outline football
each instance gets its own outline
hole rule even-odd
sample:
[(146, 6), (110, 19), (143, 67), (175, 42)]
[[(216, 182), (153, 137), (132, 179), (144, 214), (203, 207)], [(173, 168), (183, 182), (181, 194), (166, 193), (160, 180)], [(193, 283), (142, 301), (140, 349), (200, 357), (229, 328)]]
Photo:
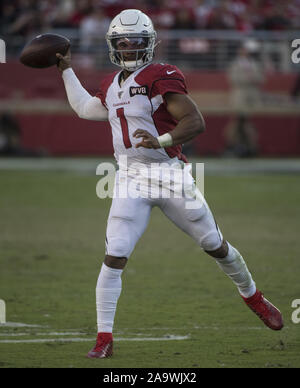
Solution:
[(56, 34), (52, 34), (47, 34), (39, 35), (30, 41), (23, 49), (19, 58), (21, 63), (27, 66), (35, 68), (46, 68), (57, 64), (58, 58), (57, 60), (56, 53), (64, 55), (66, 54), (70, 46), (70, 41), (66, 37)]

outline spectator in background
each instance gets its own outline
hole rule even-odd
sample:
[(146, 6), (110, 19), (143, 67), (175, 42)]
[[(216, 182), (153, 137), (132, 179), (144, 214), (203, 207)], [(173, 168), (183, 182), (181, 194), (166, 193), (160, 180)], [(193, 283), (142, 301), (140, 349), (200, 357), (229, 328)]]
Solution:
[(158, 30), (164, 30), (172, 28), (175, 22), (175, 12), (173, 8), (171, 8), (168, 0), (152, 0), (150, 4), (150, 8), (147, 12), (149, 16), (152, 20), (155, 26)]
[(195, 9), (195, 19), (196, 25), (198, 29), (203, 29), (207, 28), (208, 20), (212, 11), (213, 7), (207, 0), (197, 0), (197, 3)]
[(297, 76), (294, 84), (291, 91), (291, 95), (292, 99), (296, 102), (300, 102), (300, 72)]
[(74, 12), (75, 8), (77, 4), (76, 4), (75, 0), (67, 0), (61, 1), (53, 0), (43, 1), (44, 7), (43, 5), (43, 10), (45, 14), (45, 18), (50, 26), (48, 27), (59, 28), (68, 28), (70, 25), (70, 19)]
[(19, 36), (21, 46), (23, 40), (27, 40), (29, 35), (42, 32), (52, 28), (79, 28), (82, 19), (89, 15), (94, 6), (100, 6), (107, 17), (112, 18), (123, 9), (136, 8), (146, 11), (153, 17), (154, 22), (158, 29), (165, 29), (176, 28), (177, 23), (181, 29), (184, 20), (175, 20), (175, 12), (188, 10), (194, 12), (196, 28), (205, 29), (250, 31), (254, 29), (279, 30), (294, 29), (300, 28), (300, 0), (1, 0), (0, 5), (0, 32), (4, 37), (8, 35)]
[(235, 59), (231, 64), (228, 70), (228, 76), (232, 89), (232, 106), (240, 113), (244, 113), (250, 109), (261, 103), (261, 86), (265, 79), (264, 72), (257, 59), (256, 60), (259, 50), (259, 43), (253, 40), (248, 40), (239, 48), (237, 57)]
[(1, 8), (0, 25), (0, 31), (2, 35), (7, 34), (15, 20), (17, 19), (18, 15), (17, 8), (14, 2), (5, 0), (7, 1), (3, 1)]
[(260, 13), (258, 7), (260, 3), (256, 0), (256, 1), (243, 2), (239, 1), (235, 2), (232, 9), (236, 19), (236, 27), (238, 31), (247, 32), (254, 30), (256, 25), (262, 21), (259, 17)]
[(265, 17), (263, 22), (260, 26), (260, 29), (265, 30), (287, 30), (291, 28), (291, 24), (290, 20), (288, 16), (287, 8), (288, 2), (280, 0), (279, 0), (272, 5), (266, 8), (265, 11)]
[[(135, 8), (140, 7), (140, 2), (139, 0), (98, 0), (98, 4), (102, 6), (106, 15), (110, 18), (112, 19), (113, 18), (124, 9)], [(144, 1), (141, 2), (142, 3), (141, 7), (143, 7)]]
[(169, 7), (177, 11), (178, 10), (187, 9), (191, 10), (195, 8), (196, 4), (196, 0), (168, 0)]
[[(182, 36), (177, 39), (175, 39), (169, 43), (169, 51), (170, 49), (169, 57), (171, 61), (179, 66), (183, 66), (186, 68), (190, 66), (194, 63), (199, 60), (198, 51), (198, 44), (199, 38), (186, 36)], [(183, 31), (184, 30), (188, 30), (188, 31), (196, 29), (196, 25), (194, 15), (191, 9), (184, 9), (180, 10), (177, 10), (175, 14), (175, 18), (173, 26), (170, 28)], [(172, 53), (175, 53), (177, 57), (179, 52), (179, 60), (172, 57)]]
[(248, 4), (248, 6), (245, 11), (246, 15), (246, 18), (251, 22), (253, 30), (254, 29), (256, 29), (263, 23), (264, 19), (264, 15), (262, 11), (262, 0), (250, 0)]
[(260, 106), (262, 101), (261, 90), (262, 85), (265, 79), (264, 72), (256, 58), (259, 50), (259, 45), (256, 41), (248, 40), (240, 47), (237, 57), (230, 66), (228, 72), (228, 76), (232, 89), (232, 106), (237, 116), (229, 125), (226, 129), (227, 145), (226, 154), (233, 154), (240, 157), (245, 156), (254, 156), (257, 150), (256, 141), (256, 131), (249, 121), (249, 115), (255, 107)]
[(106, 45), (105, 39), (105, 35), (108, 29), (110, 23), (110, 19), (104, 14), (101, 6), (96, 6), (95, 8), (91, 9), (89, 13), (85, 16), (82, 19), (79, 26), (80, 32), (80, 45), (83, 50), (88, 50), (96, 46), (99, 50), (99, 45)]
[(230, 0), (222, 0), (221, 2), (217, 4), (217, 5), (212, 11), (208, 19), (207, 26), (208, 29), (216, 30), (231, 29), (236, 29), (236, 19), (231, 8), (231, 4), (232, 5)]
[(20, 139), (20, 129), (18, 124), (14, 117), (10, 114), (5, 112), (0, 115), (0, 154), (5, 155), (13, 153), (19, 147)]
[(226, 150), (223, 156), (249, 157), (253, 157), (257, 156), (258, 149), (257, 144), (257, 132), (254, 126), (250, 121), (248, 116), (242, 113), (240, 113), (232, 120), (226, 128), (225, 132)]
[(21, 142), (21, 130), (17, 120), (13, 115), (7, 112), (3, 112), (2, 115), (0, 112), (0, 156), (42, 156), (45, 154), (42, 150), (37, 151), (29, 150), (22, 147)]
[(172, 29), (181, 30), (193, 30), (196, 28), (195, 19), (192, 9), (184, 8), (183, 9), (177, 10), (175, 14), (175, 19), (173, 24), (171, 27)]
[(42, 30), (43, 26), (43, 22), (44, 22), (42, 13), (40, 11), (37, 0), (19, 0), (15, 9), (16, 11), (15, 18), (9, 26), (7, 31), (5, 31), (6, 34), (17, 35), (24, 37), (29, 35), (34, 34)]
[(291, 29), (300, 29), (300, 0), (287, 0), (287, 12), (291, 25)]
[(79, 27), (82, 20), (93, 11), (93, 0), (76, 0), (76, 5), (73, 12), (70, 17), (69, 22), (70, 27), (74, 27), (77, 28)]
[(110, 23), (110, 19), (104, 14), (102, 7), (98, 5), (93, 8), (81, 21), (79, 26), (80, 46), (80, 52), (83, 53), (89, 52), (89, 53), (93, 52), (95, 54), (92, 56), (88, 56), (84, 55), (80, 57), (77, 57), (77, 60), (80, 65), (87, 68), (96, 66), (97, 67), (103, 67), (108, 66), (109, 62), (106, 55), (102, 55), (107, 51), (107, 45), (105, 39), (105, 35), (108, 29)]

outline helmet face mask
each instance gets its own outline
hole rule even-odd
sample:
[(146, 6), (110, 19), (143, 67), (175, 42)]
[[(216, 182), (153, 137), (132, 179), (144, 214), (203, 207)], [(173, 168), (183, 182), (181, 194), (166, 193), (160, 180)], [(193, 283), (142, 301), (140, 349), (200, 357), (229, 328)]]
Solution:
[(153, 60), (156, 34), (151, 21), (149, 17), (138, 10), (125, 10), (115, 17), (111, 23), (106, 38), (109, 49), (109, 55), (112, 63), (128, 71), (134, 71), (145, 65)]

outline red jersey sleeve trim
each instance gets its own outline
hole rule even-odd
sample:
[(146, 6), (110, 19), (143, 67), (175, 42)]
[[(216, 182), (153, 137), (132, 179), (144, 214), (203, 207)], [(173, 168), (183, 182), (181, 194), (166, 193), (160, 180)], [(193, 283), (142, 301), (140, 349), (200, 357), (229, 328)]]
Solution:
[(151, 98), (157, 95), (161, 95), (163, 98), (166, 93), (167, 93), (188, 94), (187, 89), (184, 80), (180, 78), (161, 78), (154, 81), (150, 92), (150, 98)]
[(102, 91), (100, 90), (95, 96), (99, 98), (103, 106), (108, 110), (107, 106), (105, 102), (106, 97)]
[(106, 100), (107, 91), (110, 86), (113, 82), (115, 77), (118, 73), (119, 72), (115, 72), (111, 74), (110, 74), (103, 79), (101, 83), (99, 92), (95, 95), (101, 100), (102, 105), (107, 109)]

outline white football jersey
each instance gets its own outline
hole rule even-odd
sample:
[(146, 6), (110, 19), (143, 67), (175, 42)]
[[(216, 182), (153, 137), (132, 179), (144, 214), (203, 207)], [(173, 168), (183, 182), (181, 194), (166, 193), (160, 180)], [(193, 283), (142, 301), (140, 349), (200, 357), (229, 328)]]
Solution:
[(128, 164), (135, 162), (146, 164), (154, 162), (164, 162), (177, 157), (180, 160), (187, 161), (181, 151), (181, 145), (166, 148), (154, 149), (149, 149), (142, 147), (136, 148), (135, 145), (141, 141), (141, 138), (134, 138), (133, 133), (138, 129), (146, 130), (156, 137), (161, 135), (174, 129), (177, 123), (167, 110), (166, 103), (164, 99), (164, 95), (169, 92), (184, 94), (187, 93), (183, 74), (177, 67), (166, 64), (148, 64), (132, 73), (120, 86), (119, 82), (121, 71), (109, 75), (102, 81), (99, 93), (97, 95), (108, 111), (108, 116), (112, 131), (114, 152), (116, 160), (119, 161), (121, 155), (126, 155)]

